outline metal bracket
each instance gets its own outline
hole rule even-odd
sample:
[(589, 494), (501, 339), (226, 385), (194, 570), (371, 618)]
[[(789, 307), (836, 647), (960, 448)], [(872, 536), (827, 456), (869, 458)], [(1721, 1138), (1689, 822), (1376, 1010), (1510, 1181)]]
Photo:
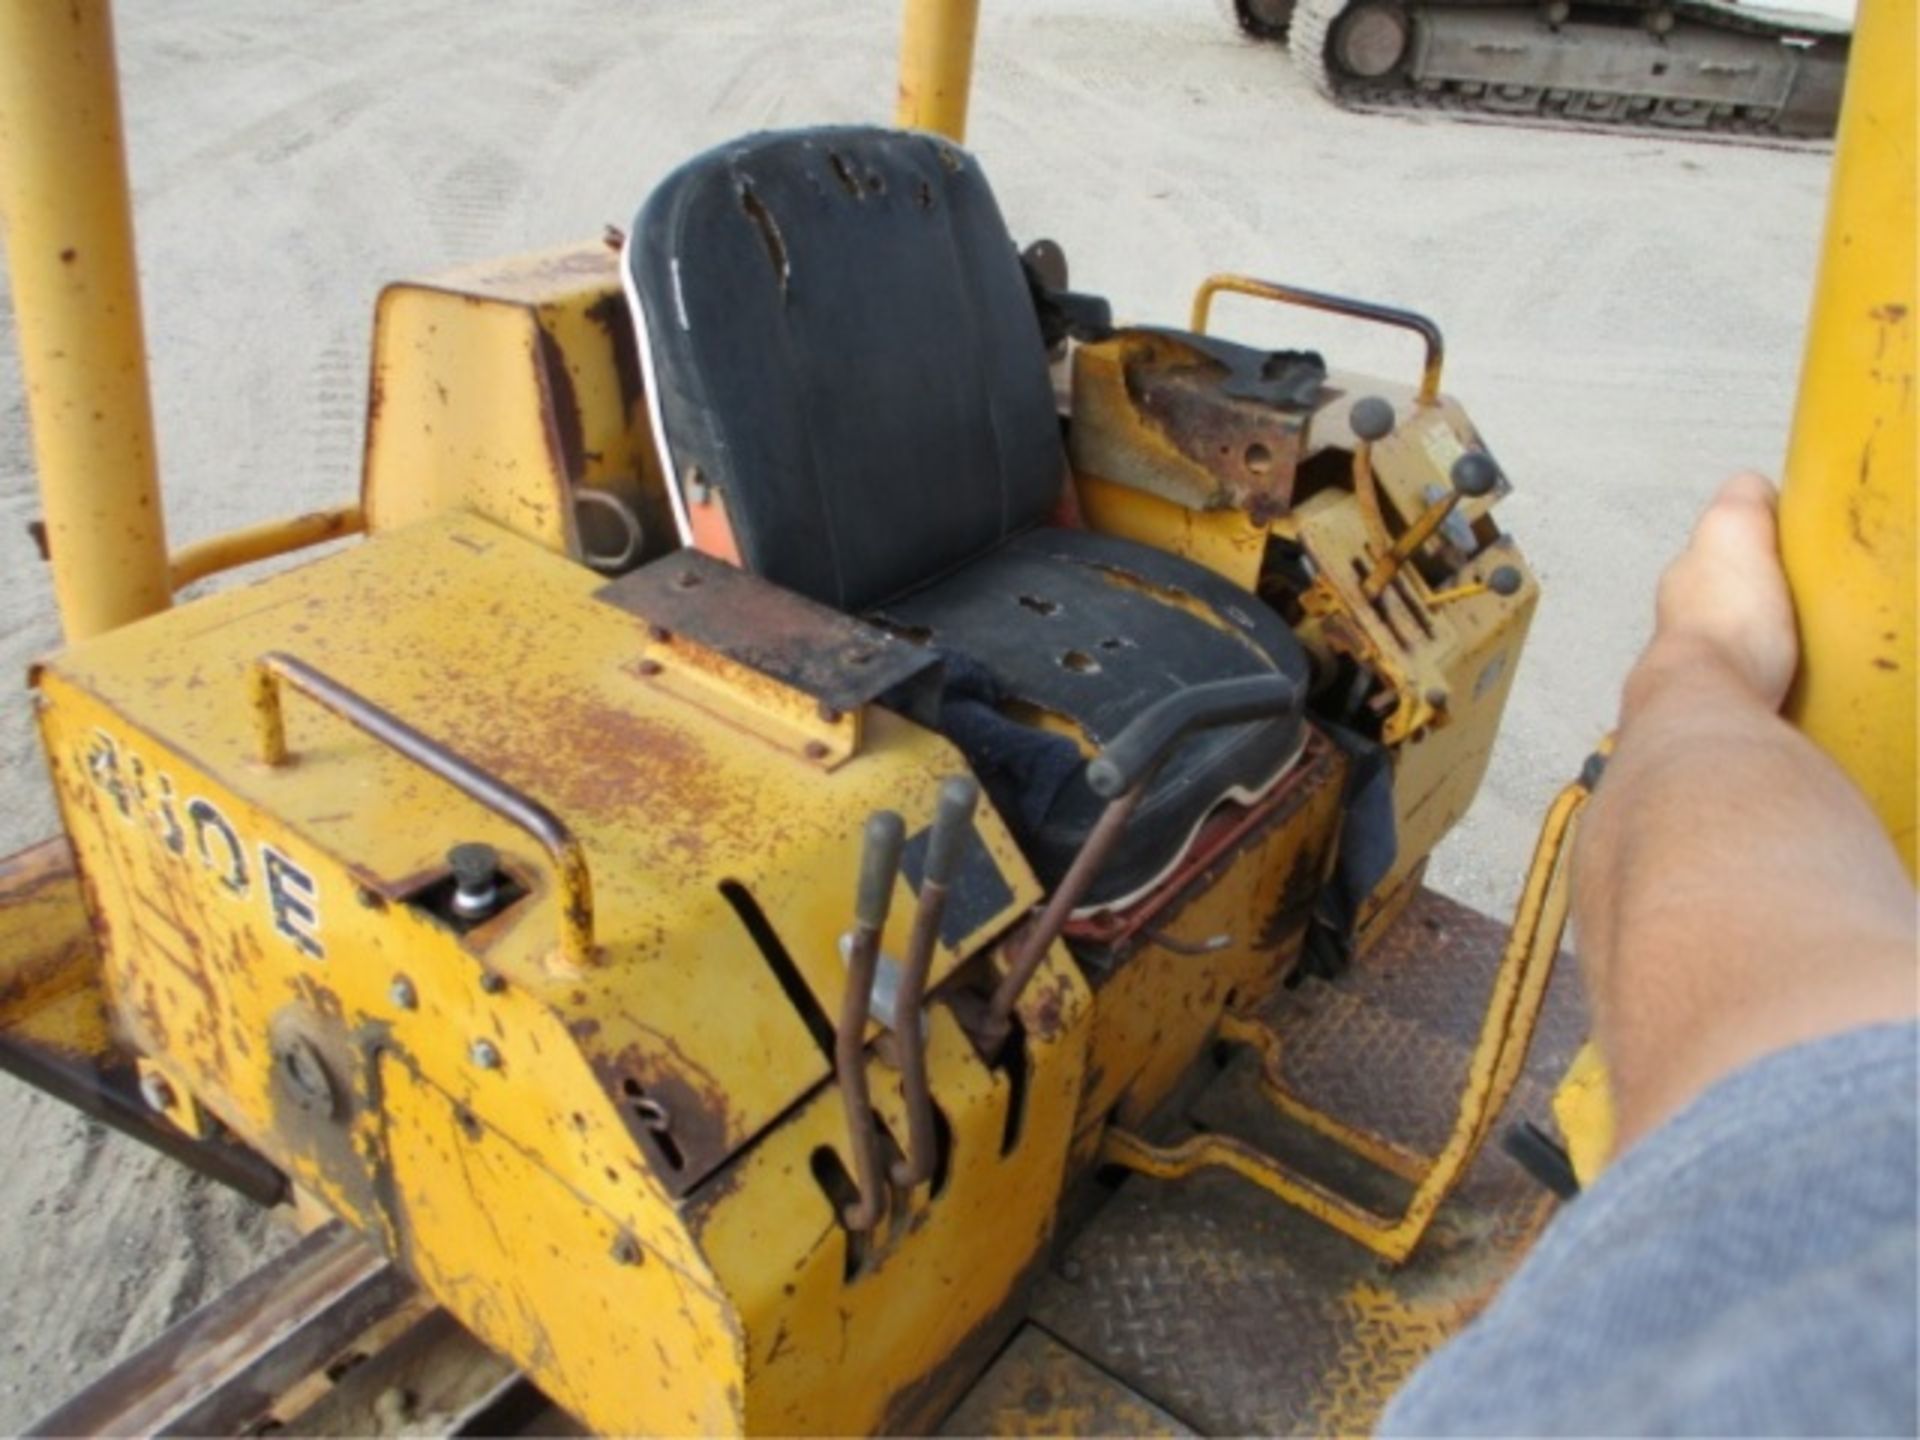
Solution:
[(595, 597), (646, 622), (645, 642), (634, 673), (672, 694), (829, 770), (859, 753), (866, 705), (882, 697), (918, 721), (931, 726), (937, 716), (940, 659), (936, 653), (697, 551), (682, 551), (603, 586)]

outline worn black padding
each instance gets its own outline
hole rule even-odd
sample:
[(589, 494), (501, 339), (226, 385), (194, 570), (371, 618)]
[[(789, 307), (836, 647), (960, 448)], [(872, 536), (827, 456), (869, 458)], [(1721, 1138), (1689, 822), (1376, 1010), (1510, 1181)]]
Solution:
[(1028, 283), (991, 192), (972, 157), (932, 135), (851, 126), (754, 135), (705, 153), (668, 176), (637, 217), (627, 256), (674, 484), (685, 486), (693, 470), (722, 497), (747, 569), (822, 602), (854, 612), (959, 566), (1047, 515), (1060, 497), (1066, 469), (1045, 350)]
[[(1087, 531), (1045, 527), (1024, 533), (950, 576), (880, 607), (875, 617), (913, 638), (968, 657), (985, 668), (1007, 700), (1067, 718), (1096, 746), (1110, 740), (1151, 703), (1181, 688), (1206, 681), (1278, 672), (1297, 681), (1304, 695), (1309, 663), (1296, 637), (1273, 611), (1211, 570), (1151, 547)], [(1286, 717), (1199, 733), (1184, 741), (1149, 785), (1118, 847), (1085, 899), (1091, 905), (1131, 895), (1174, 863), (1201, 821), (1229, 794), (1258, 794), (1294, 759), (1303, 744), (1305, 719), (1298, 711)], [(1087, 786), (1083, 762), (1062, 783), (1042, 818), (1024, 824), (1023, 845), (1040, 879), (1050, 884), (1062, 877), (1106, 803)]]

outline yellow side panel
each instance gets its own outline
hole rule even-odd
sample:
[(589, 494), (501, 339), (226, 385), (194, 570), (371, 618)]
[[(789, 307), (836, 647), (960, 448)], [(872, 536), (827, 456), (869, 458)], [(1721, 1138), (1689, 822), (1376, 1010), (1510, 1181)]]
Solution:
[[(803, 1183), (815, 1154), (844, 1135), (838, 1092), (822, 1091), (753, 1152), (700, 1225), (700, 1239), (715, 1268), (734, 1286), (744, 1314), (768, 1318), (748, 1325), (749, 1428), (756, 1433), (838, 1434), (913, 1431), (933, 1422), (984, 1365), (1019, 1316), (1019, 1287), (1039, 1260), (1053, 1225), (1075, 1107), (1083, 1083), (1090, 998), (1077, 972), (1057, 947), (1031, 985), (1018, 1012), (1027, 1028), (1031, 1071), (1018, 1134), (1008, 1148), (1007, 1110), (1013, 1093), (1005, 1076), (984, 1068), (947, 1008), (929, 1009), (929, 1061), (936, 1103), (951, 1127), (952, 1146), (943, 1186), (930, 1202), (924, 1192), (882, 1221), (857, 1272), (848, 1277), (847, 1235), (817, 1187)], [(889, 1134), (905, 1136), (906, 1116), (896, 1075), (876, 1062), (871, 1068), (875, 1106)], [(792, 1269), (769, 1266), (770, 1256), (799, 1256)], [(871, 1377), (861, 1385), (843, 1383), (850, 1371)]]
[(465, 1102), (434, 1085), (391, 1055), (382, 1066), (381, 1082), (387, 1113), (408, 1118), (389, 1139), (392, 1184), (403, 1202), (399, 1223), (403, 1250), (420, 1279), (471, 1327), (487, 1337), (514, 1336), (505, 1349), (538, 1375), (544, 1393), (571, 1412), (634, 1432), (708, 1434), (738, 1431), (741, 1425), (738, 1344), (721, 1309), (662, 1258), (632, 1244), (622, 1221), (571, 1190), (521, 1146), (475, 1117)]
[(1137, 1125), (1162, 1101), (1209, 1041), (1224, 1011), (1255, 1008), (1279, 984), (1299, 949), (1318, 889), (1333, 860), (1346, 763), (1330, 743), (1316, 739), (1288, 783), (1300, 787), (1270, 828), (1245, 845), (1228, 870), (1157, 921), (1151, 929), (1191, 951), (1222, 935), (1230, 939), (1226, 947), (1211, 953), (1181, 953), (1150, 938), (1098, 988), (1088, 1087), (1079, 1109), (1077, 1159), (1089, 1155), (1109, 1117)]
[(109, 1049), (99, 953), (92, 936), (67, 842), (57, 838), (0, 860), (0, 1031), (70, 1056), (97, 1056)]
[(639, 556), (656, 557), (677, 542), (644, 406), (640, 366), (613, 250), (598, 243), (485, 263), (385, 288), (377, 305), (363, 494), (369, 529), (376, 533), (448, 510), (480, 514), (560, 553), (580, 556), (583, 539), (599, 554), (618, 543), (599, 506), (577, 502), (580, 491), (601, 492), (626, 508), (642, 530)]
[(1082, 511), (1090, 528), (1163, 549), (1196, 562), (1252, 592), (1257, 587), (1269, 531), (1239, 509), (1194, 510), (1139, 489), (1087, 475), (1078, 476), (1077, 487)]

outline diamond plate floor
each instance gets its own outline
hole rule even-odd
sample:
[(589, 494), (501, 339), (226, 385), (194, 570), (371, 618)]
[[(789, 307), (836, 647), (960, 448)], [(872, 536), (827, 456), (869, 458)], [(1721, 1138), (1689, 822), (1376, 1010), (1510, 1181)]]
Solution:
[[(1152, 1415), (1142, 1428), (1220, 1434), (1352, 1434), (1369, 1432), (1382, 1404), (1420, 1360), (1482, 1307), (1552, 1211), (1544, 1192), (1490, 1141), (1408, 1265), (1392, 1271), (1359, 1246), (1235, 1177), (1213, 1173), (1170, 1184), (1132, 1176), (1067, 1245), (1034, 1297), (1029, 1323), (953, 1419), (999, 1433), (1099, 1433), (1101, 1417)], [(1444, 1139), (1505, 935), (1502, 924), (1424, 891), (1385, 942), (1337, 983), (1311, 982), (1284, 997), (1268, 1016), (1283, 1037), (1289, 1082), (1309, 1101), (1430, 1153)], [(1188, 1116), (1194, 1125), (1244, 1136), (1375, 1206), (1399, 1206), (1407, 1187), (1355, 1164), (1274, 1115), (1257, 1094), (1252, 1056), (1239, 1055), (1205, 1091)], [(1555, 975), (1527, 1070), (1495, 1135), (1515, 1117), (1547, 1121), (1551, 1094), (1585, 1027), (1573, 966), (1564, 960)]]

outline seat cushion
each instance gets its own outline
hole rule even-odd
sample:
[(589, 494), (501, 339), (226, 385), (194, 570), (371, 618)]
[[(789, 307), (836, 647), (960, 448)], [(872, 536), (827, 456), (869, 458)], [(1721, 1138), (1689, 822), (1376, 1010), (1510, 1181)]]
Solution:
[(699, 539), (686, 507), (713, 493), (723, 505), (737, 559), (746, 569), (836, 608), (856, 611), (958, 566), (1049, 514), (1061, 497), (1066, 465), (1046, 353), (1028, 283), (991, 192), (974, 158), (934, 135), (851, 126), (754, 135), (699, 156), (661, 182), (639, 213), (627, 247), (626, 267), (669, 484), (687, 544)]
[[(877, 608), (876, 620), (961, 659), (943, 728), (960, 745), (1046, 884), (1062, 878), (1104, 806), (1085, 781), (1085, 752), (1057, 731), (1071, 727), (1093, 748), (1106, 744), (1150, 704), (1184, 687), (1208, 681), (1279, 672), (1305, 683), (1309, 662), (1281, 618), (1249, 594), (1201, 566), (1143, 545), (1091, 532), (1048, 527), (1028, 531), (948, 577)], [(1305, 745), (1305, 720), (1296, 714), (1204, 732), (1185, 739), (1150, 783), (1113, 856), (1088, 893), (1084, 907), (1117, 906), (1143, 893), (1176, 864), (1202, 821), (1225, 799), (1256, 799), (1283, 775)], [(983, 722), (976, 709), (988, 703), (1007, 719)], [(1042, 729), (1043, 714), (1072, 723)]]

